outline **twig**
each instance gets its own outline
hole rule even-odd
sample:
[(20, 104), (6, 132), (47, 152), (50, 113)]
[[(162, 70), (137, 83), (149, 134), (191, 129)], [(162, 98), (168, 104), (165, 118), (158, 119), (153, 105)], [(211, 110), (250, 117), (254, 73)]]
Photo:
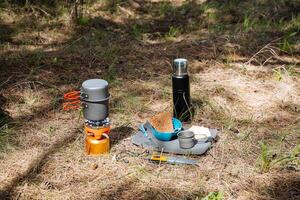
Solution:
[(12, 77), (12, 74), (7, 80), (2, 83), (1, 82), (0, 88), (4, 86), (7, 82), (9, 82)]
[(41, 8), (36, 6), (35, 8), (39, 10), (43, 13), (48, 16), (52, 16), (51, 15)]
[(255, 57), (263, 52), (267, 51), (266, 50), (266, 48), (268, 52), (269, 51), (273, 56), (274, 54), (277, 55), (275, 51), (273, 49), (269, 48), (270, 45), (275, 42), (281, 39), (282, 39), (282, 37), (278, 37), (280, 38), (275, 39), (268, 43), (264, 46), (249, 59), (245, 64), (245, 65), (249, 65), (255, 58)]
[(87, 34), (85, 34), (83, 35), (74, 41), (67, 45), (62, 48), (65, 49), (73, 45), (85, 37)]
[(52, 84), (47, 84), (40, 81), (24, 81), (26, 82), (17, 83), (12, 86), (12, 88), (14, 88), (18, 86), (20, 86), (26, 84), (39, 84), (45, 86), (49, 88), (53, 88), (61, 92), (61, 90), (56, 86)]

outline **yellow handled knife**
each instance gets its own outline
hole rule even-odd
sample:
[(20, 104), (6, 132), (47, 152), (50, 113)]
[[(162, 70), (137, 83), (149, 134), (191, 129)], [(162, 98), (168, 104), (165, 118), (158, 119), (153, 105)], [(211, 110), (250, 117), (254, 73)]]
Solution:
[(169, 156), (171, 157), (160, 155), (153, 155), (149, 157), (149, 160), (154, 161), (160, 162), (164, 162), (172, 164), (183, 164), (196, 165), (197, 163), (197, 161), (193, 160), (180, 157), (175, 157)]

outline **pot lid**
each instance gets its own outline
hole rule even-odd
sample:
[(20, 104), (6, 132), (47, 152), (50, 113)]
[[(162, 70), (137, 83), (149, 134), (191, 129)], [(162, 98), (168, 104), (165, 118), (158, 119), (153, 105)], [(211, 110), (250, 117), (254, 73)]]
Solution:
[(92, 90), (97, 90), (101, 89), (100, 90), (105, 88), (108, 87), (108, 82), (106, 80), (100, 79), (91, 79), (87, 80), (82, 83), (82, 87), (85, 89)]
[(82, 83), (81, 94), (82, 100), (87, 101), (95, 102), (100, 101), (102, 101), (108, 98), (109, 98), (108, 86), (108, 82), (106, 80), (100, 79), (90, 79), (88, 80), (87, 80)]

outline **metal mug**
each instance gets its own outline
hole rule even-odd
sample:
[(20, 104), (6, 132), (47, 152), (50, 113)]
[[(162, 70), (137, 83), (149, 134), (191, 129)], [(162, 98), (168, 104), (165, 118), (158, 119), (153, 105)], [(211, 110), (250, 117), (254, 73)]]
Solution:
[(178, 136), (179, 144), (180, 148), (184, 149), (188, 149), (194, 147), (194, 145), (195, 145), (197, 141), (195, 140), (195, 136), (194, 132), (190, 131), (182, 131), (177, 134)]

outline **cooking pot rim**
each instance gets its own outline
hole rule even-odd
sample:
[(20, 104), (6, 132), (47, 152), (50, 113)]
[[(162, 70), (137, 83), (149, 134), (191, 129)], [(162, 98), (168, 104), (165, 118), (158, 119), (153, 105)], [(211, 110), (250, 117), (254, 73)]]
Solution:
[(82, 97), (80, 97), (81, 101), (84, 102), (94, 103), (107, 101), (108, 100), (112, 97), (111, 96), (109, 93), (108, 97), (100, 100), (91, 100), (85, 99)]

